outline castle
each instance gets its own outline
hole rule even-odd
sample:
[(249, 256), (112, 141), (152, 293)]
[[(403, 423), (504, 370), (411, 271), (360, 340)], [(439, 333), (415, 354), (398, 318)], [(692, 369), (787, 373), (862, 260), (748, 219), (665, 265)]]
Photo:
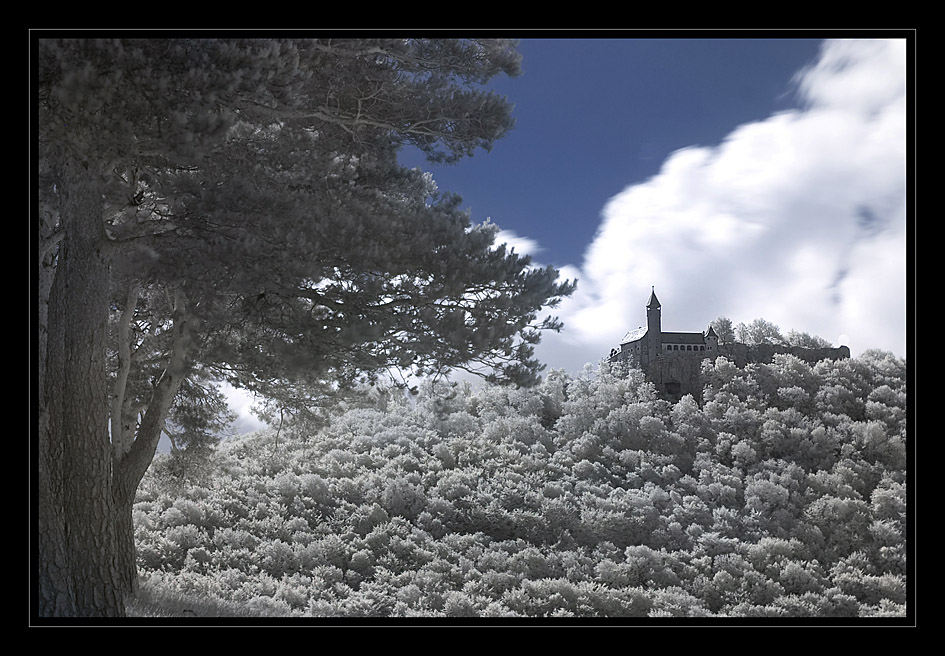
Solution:
[(653, 288), (646, 310), (646, 326), (628, 332), (621, 341), (618, 348), (611, 350), (609, 361), (626, 363), (643, 371), (649, 381), (653, 383), (662, 397), (675, 401), (687, 394), (692, 394), (698, 401), (702, 398), (701, 363), (706, 358), (714, 359), (721, 354), (741, 367), (754, 362), (770, 362), (776, 353), (789, 353), (811, 363), (824, 359), (850, 358), (849, 348), (845, 346), (834, 348), (809, 348), (771, 344), (749, 345), (737, 343), (722, 344), (711, 326), (704, 332), (663, 332), (661, 326), (661, 306)]

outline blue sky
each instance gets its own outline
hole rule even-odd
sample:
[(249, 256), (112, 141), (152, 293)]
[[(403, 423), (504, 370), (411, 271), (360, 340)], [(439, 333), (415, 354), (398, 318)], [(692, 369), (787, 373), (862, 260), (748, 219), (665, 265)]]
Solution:
[(537, 354), (550, 367), (574, 372), (606, 355), (628, 330), (643, 324), (651, 285), (660, 297), (664, 331), (701, 331), (719, 315), (745, 324), (757, 318), (848, 345), (854, 355), (872, 347), (906, 356), (906, 154), (906, 46), (905, 40), (708, 38), (527, 39), (522, 39), (523, 75), (493, 80), (489, 87), (512, 100), (517, 127), (491, 149), (451, 166), (434, 166), (407, 152), (401, 162), (430, 170), (441, 189), (459, 193), (475, 224), (489, 219), (502, 228), (501, 239), (580, 282), (576, 293), (553, 312), (566, 322), (563, 333), (545, 335)]
[(788, 81), (797, 70), (816, 57), (822, 41), (807, 39), (555, 39), (521, 39), (518, 50), (523, 56), (523, 76), (496, 78), (489, 87), (515, 104), (516, 127), (488, 153), (481, 152), (457, 165), (432, 166), (415, 154), (403, 155), (402, 162), (432, 171), (441, 188), (459, 193), (477, 221), (489, 216), (503, 228), (535, 238), (539, 238), (544, 262), (557, 266), (578, 263), (599, 226), (602, 204), (629, 185), (656, 175), (670, 152), (688, 146), (717, 144), (739, 124), (768, 117), (773, 112), (791, 107), (796, 102)]

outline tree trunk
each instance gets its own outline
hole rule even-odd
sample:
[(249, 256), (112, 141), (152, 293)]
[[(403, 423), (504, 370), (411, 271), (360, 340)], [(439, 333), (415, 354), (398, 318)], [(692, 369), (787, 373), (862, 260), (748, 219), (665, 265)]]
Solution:
[(113, 518), (116, 542), (116, 552), (121, 589), (126, 595), (137, 591), (138, 585), (132, 512), (136, 491), (139, 484), (154, 458), (169, 410), (184, 378), (189, 371), (188, 358), (191, 342), (192, 319), (187, 314), (185, 296), (179, 291), (175, 294), (174, 323), (174, 337), (169, 361), (152, 394), (133, 441), (125, 440), (115, 446), (115, 463), (113, 481)]
[(48, 379), (45, 374), (48, 361), (62, 361), (62, 341), (48, 338), (48, 314), (58, 315), (61, 294), (52, 294), (54, 271), (52, 263), (45, 261), (41, 249), (39, 267), (40, 289), (38, 327), (38, 420), (37, 433), (39, 437), (38, 452), (38, 529), (37, 544), (39, 553), (38, 586), (38, 611), (41, 616), (70, 616), (75, 614), (75, 600), (70, 578), (68, 561), (65, 548), (66, 544), (61, 482), (62, 453), (60, 444), (56, 437), (62, 433), (55, 424), (61, 421), (60, 402), (62, 391), (62, 379), (55, 375)]
[(138, 581), (133, 516), (133, 506), (137, 484), (129, 491), (127, 485), (123, 485), (115, 481), (112, 517), (116, 543), (116, 558), (118, 581), (121, 591), (126, 595), (136, 594), (138, 590)]
[(64, 235), (58, 254), (48, 307), (44, 381), (39, 438), (39, 613), (45, 616), (115, 617), (124, 614), (114, 535), (111, 450), (108, 429), (108, 396), (106, 367), (109, 267), (106, 239), (102, 222), (102, 196), (95, 173), (71, 159), (61, 169), (61, 195), (60, 222)]
[[(76, 614), (76, 604), (67, 547), (62, 484), (63, 476), (63, 462), (61, 436), (62, 379), (54, 370), (48, 379), (43, 372), (47, 362), (60, 362), (62, 358), (62, 341), (54, 339), (48, 342), (49, 348), (40, 350), (39, 403), (38, 434), (39, 438), (38, 459), (38, 591), (39, 615), (47, 617), (72, 616)], [(49, 309), (54, 315), (58, 312), (59, 294), (51, 294)], [(41, 343), (47, 335), (40, 334)]]

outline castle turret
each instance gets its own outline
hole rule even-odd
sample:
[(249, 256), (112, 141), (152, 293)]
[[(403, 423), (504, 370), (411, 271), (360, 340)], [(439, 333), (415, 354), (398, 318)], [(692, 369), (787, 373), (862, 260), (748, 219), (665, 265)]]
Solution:
[(661, 306), (655, 294), (655, 286), (651, 292), (651, 296), (646, 307), (647, 311), (646, 353), (644, 359), (645, 362), (655, 361), (660, 354), (662, 349), (661, 328)]
[(719, 339), (712, 326), (710, 325), (705, 335), (706, 350), (714, 354), (718, 353)]

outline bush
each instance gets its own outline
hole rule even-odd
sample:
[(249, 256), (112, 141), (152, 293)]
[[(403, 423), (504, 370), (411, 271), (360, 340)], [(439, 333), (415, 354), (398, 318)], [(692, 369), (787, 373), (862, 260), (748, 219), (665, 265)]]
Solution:
[(866, 362), (818, 363), (813, 368), (785, 357), (769, 365), (739, 369), (721, 359), (705, 365), (707, 383), (702, 407), (690, 396), (673, 405), (658, 399), (638, 374), (619, 376), (608, 368), (573, 379), (558, 374), (535, 390), (451, 388), (450, 394), (376, 408), (337, 409), (333, 422), (302, 439), (282, 439), (277, 447), (267, 432), (223, 442), (199, 485), (167, 476), (159, 468), (147, 475), (134, 508), (139, 568), (145, 577), (161, 573), (162, 586), (244, 605), (245, 612), (360, 617), (703, 617), (710, 616), (807, 617), (902, 616), (906, 607), (907, 478), (904, 457), (904, 387), (895, 361), (874, 356)]

